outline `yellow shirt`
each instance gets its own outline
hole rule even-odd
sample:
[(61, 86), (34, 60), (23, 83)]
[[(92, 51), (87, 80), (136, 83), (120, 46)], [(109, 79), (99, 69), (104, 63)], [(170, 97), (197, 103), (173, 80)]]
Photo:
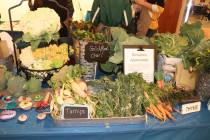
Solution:
[(157, 30), (158, 28), (158, 19), (163, 12), (164, 10), (164, 8), (157, 5), (154, 6), (156, 6), (156, 10), (150, 11), (149, 12), (150, 16), (152, 20), (150, 24), (149, 28), (153, 30)]

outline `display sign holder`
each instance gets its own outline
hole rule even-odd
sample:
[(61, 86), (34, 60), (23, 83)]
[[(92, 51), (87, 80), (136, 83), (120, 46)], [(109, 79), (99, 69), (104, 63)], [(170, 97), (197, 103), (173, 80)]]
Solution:
[(127, 74), (135, 72), (142, 73), (143, 78), (149, 83), (153, 83), (154, 81), (154, 75), (156, 64), (155, 65), (156, 59), (156, 51), (155, 46), (151, 45), (124, 45), (124, 49), (123, 53), (124, 59), (124, 74), (127, 75)]
[(89, 62), (97, 62), (104, 63), (109, 59), (110, 53), (110, 48), (108, 44), (109, 43), (97, 43), (89, 42), (85, 47), (85, 54), (84, 58)]
[(87, 105), (75, 104), (63, 104), (61, 108), (61, 118), (64, 119), (88, 119), (90, 118), (89, 113), (89, 107)]

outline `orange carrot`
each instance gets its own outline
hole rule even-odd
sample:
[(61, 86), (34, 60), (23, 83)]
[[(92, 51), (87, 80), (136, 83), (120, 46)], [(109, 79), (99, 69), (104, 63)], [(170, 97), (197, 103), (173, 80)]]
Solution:
[(164, 87), (164, 81), (162, 80), (158, 80), (157, 82), (157, 86), (161, 89), (165, 88)]
[(157, 107), (162, 114), (164, 119), (165, 122), (167, 120), (167, 116), (166, 115), (165, 110), (161, 104), (157, 104)]
[(162, 121), (164, 119), (155, 114), (152, 110), (148, 108), (147, 110), (146, 108), (146, 112), (154, 116), (160, 120)]

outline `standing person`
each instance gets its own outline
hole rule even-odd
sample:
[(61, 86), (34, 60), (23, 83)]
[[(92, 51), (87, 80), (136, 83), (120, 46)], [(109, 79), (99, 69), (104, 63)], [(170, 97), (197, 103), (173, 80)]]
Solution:
[[(164, 9), (164, 0), (145, 0), (147, 1), (143, 0), (132, 0), (132, 2), (144, 8), (148, 9), (148, 13), (150, 18), (151, 18), (151, 22), (149, 23), (147, 24), (149, 24), (149, 28), (146, 34), (147, 37), (151, 37), (157, 32), (158, 28), (158, 20), (161, 14), (163, 13)], [(147, 20), (145, 19), (140, 19), (143, 20)]]

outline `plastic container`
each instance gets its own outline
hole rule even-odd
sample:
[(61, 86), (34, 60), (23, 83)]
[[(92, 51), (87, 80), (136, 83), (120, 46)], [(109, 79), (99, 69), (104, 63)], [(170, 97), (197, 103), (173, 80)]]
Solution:
[(119, 118), (121, 117), (111, 118), (101, 118), (85, 119), (70, 119), (66, 120), (58, 119), (53, 118), (55, 124), (59, 126), (90, 126), (98, 124), (96, 125), (102, 125), (106, 127), (109, 127), (109, 125), (113, 125), (128, 124), (133, 124), (142, 123), (146, 121), (146, 118), (144, 114), (143, 116), (131, 117), (123, 117)]

